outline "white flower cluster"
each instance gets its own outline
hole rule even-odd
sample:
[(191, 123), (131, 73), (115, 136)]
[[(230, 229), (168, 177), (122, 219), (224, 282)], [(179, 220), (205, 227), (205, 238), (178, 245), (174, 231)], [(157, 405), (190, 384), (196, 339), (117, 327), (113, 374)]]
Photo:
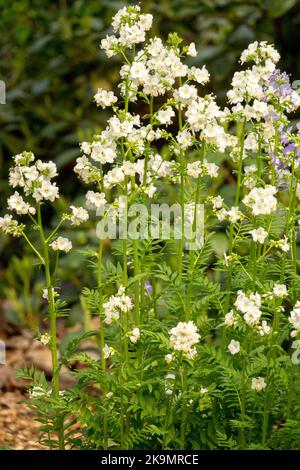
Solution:
[[(57, 174), (57, 169), (54, 162), (42, 162), (40, 159), (34, 162), (35, 158), (32, 152), (24, 152), (14, 157), (15, 166), (10, 169), (9, 176), (9, 183), (13, 188), (20, 187), (26, 196), (31, 196), (36, 202), (40, 202), (44, 200), (48, 200), (52, 202), (59, 197), (59, 190), (55, 183), (50, 182)], [(10, 209), (23, 214), (33, 211), (29, 204), (24, 204), (20, 195), (16, 192), (10, 203)]]
[(37, 212), (36, 211), (35, 208), (30, 206), (30, 204), (26, 203), (23, 199), (21, 195), (16, 191), (13, 195), (9, 197), (7, 201), (8, 209), (12, 211), (14, 211), (19, 215), (25, 215), (29, 213), (33, 215)]
[(21, 235), (24, 226), (19, 224), (18, 221), (14, 220), (11, 215), (7, 214), (3, 216), (5, 217), (0, 217), (0, 229), (3, 233), (17, 237)]
[(56, 240), (53, 241), (50, 245), (54, 251), (63, 251), (67, 253), (72, 249), (72, 242), (67, 238), (59, 236)]
[(238, 292), (237, 298), (234, 304), (238, 310), (244, 314), (243, 317), (246, 323), (251, 326), (258, 324), (261, 316), (261, 310), (260, 312), (261, 302), (261, 296), (257, 293), (253, 294), (253, 293), (248, 296), (242, 291), (240, 289)]
[[(40, 160), (35, 161), (35, 158), (32, 152), (24, 152), (13, 157), (14, 162), (14, 166), (10, 168), (9, 175), (9, 184), (14, 188), (21, 188), (24, 194), (25, 198), (29, 198), (39, 203), (44, 200), (48, 200), (52, 202), (58, 197), (58, 189), (55, 183), (50, 182), (57, 174), (56, 165), (52, 162), (45, 163)], [(8, 209), (14, 212), (18, 215), (35, 215), (36, 210), (30, 202), (26, 201), (22, 195), (16, 190), (13, 195), (8, 198), (7, 203)], [(0, 228), (5, 234), (9, 234), (15, 236), (20, 236), (25, 226), (18, 223), (11, 215), (7, 214), (0, 218)]]
[(228, 349), (231, 354), (234, 355), (240, 352), (240, 342), (235, 340), (231, 340), (231, 341), (228, 346)]
[(274, 246), (280, 249), (284, 252), (288, 252), (290, 248), (289, 240), (288, 239), (286, 235), (283, 237), (285, 238), (275, 241), (272, 242)]
[(273, 292), (275, 297), (283, 297), (287, 295), (288, 293), (288, 291), (286, 285), (282, 284), (279, 284), (275, 283), (273, 287)]
[(187, 322), (179, 322), (176, 327), (172, 328), (170, 331), (170, 344), (173, 349), (177, 351), (183, 352), (188, 358), (194, 358), (197, 353), (195, 346), (195, 344), (199, 343), (200, 337), (196, 326), (192, 321)]
[(114, 348), (109, 346), (106, 343), (105, 346), (104, 345), (103, 350), (104, 358), (107, 359), (111, 356), (113, 356), (115, 353), (116, 352)]
[(86, 195), (86, 204), (88, 208), (93, 209), (98, 209), (104, 205), (106, 204), (105, 194), (103, 193), (91, 191), (88, 191)]
[(117, 98), (112, 91), (108, 91), (100, 88), (99, 87), (94, 97), (96, 104), (104, 109), (110, 106), (117, 101)]
[(70, 208), (72, 212), (71, 215), (71, 224), (74, 226), (78, 226), (89, 219), (89, 217), (88, 213), (84, 208), (80, 207), (72, 206), (71, 204)]
[(203, 164), (199, 161), (192, 162), (187, 164), (187, 175), (193, 177), (193, 178), (197, 178), (200, 176), (207, 175), (211, 177), (217, 177), (219, 168), (215, 163), (211, 163), (204, 159)]
[[(268, 324), (266, 320), (262, 320), (260, 324), (259, 322), (262, 314), (260, 309), (261, 307), (261, 296), (257, 293), (252, 293), (247, 296), (241, 289), (238, 293), (236, 300), (234, 304), (238, 311), (239, 311), (243, 314), (243, 318), (247, 325), (254, 327), (260, 336), (264, 336), (270, 334), (272, 330)], [(225, 315), (224, 323), (226, 326), (235, 327), (238, 323), (239, 315), (232, 310)], [(231, 351), (232, 350), (237, 352), (235, 343), (232, 343), (228, 348), (232, 355), (236, 353)]]
[[(219, 124), (218, 119), (221, 120), (226, 118), (226, 113), (219, 108), (215, 101), (214, 97), (210, 95), (203, 97), (198, 97), (196, 88), (196, 94), (191, 92), (191, 86), (185, 84), (185, 86), (189, 87), (189, 94), (186, 88), (184, 94), (185, 100), (180, 99), (179, 88), (177, 101), (178, 100), (182, 107), (187, 105), (186, 114), (187, 121), (192, 131), (197, 132), (201, 131), (200, 139), (211, 145), (215, 146), (218, 151), (224, 152), (226, 148), (231, 145), (234, 139), (230, 135), (226, 133), (222, 125)], [(184, 93), (181, 90), (181, 95)]]
[(247, 49), (242, 52), (240, 60), (242, 64), (249, 61), (253, 61), (257, 64), (269, 60), (276, 64), (279, 61), (280, 57), (279, 53), (276, 50), (273, 45), (268, 44), (265, 40), (259, 43), (256, 41), (250, 44)]
[(300, 301), (297, 301), (292, 311), (290, 312), (289, 321), (292, 325), (294, 329), (294, 331), (292, 331), (291, 336), (294, 337), (297, 335), (300, 330)]
[[(125, 286), (120, 286), (116, 295), (111, 296), (107, 302), (103, 304), (104, 313), (105, 317), (104, 322), (109, 326), (114, 320), (117, 321), (120, 317), (120, 313), (126, 313), (132, 310), (133, 304), (131, 298), (125, 294)], [(137, 336), (137, 330), (132, 336)]]
[(261, 392), (267, 385), (265, 381), (265, 378), (261, 377), (257, 377), (252, 379), (251, 386), (252, 389), (258, 392)]
[(237, 317), (234, 312), (233, 310), (229, 310), (231, 311), (229, 312), (225, 315), (224, 324), (228, 326), (233, 326), (237, 324)]
[(253, 188), (243, 199), (243, 203), (247, 206), (251, 208), (253, 215), (265, 215), (270, 213), (276, 210), (277, 204), (277, 199), (273, 196), (277, 193), (277, 189), (273, 185), (268, 185), (264, 188)]
[(129, 333), (129, 337), (130, 341), (134, 344), (137, 343), (140, 337), (140, 329), (137, 327), (136, 327), (130, 332)]
[(249, 232), (252, 236), (254, 242), (259, 242), (257, 243), (263, 244), (265, 240), (268, 236), (268, 232), (264, 230), (263, 226), (253, 230)]
[(219, 221), (229, 220), (232, 223), (236, 223), (242, 219), (244, 217), (238, 206), (233, 206), (228, 210), (227, 210), (223, 207), (222, 206), (223, 200), (221, 197), (217, 197), (212, 199), (213, 208), (213, 212), (214, 212)]
[(232, 108), (233, 113), (242, 113), (244, 118), (248, 120), (255, 119), (260, 122), (273, 108), (265, 101), (265, 90), (269, 83), (268, 81), (275, 70), (278, 61), (280, 57), (277, 51), (270, 45), (265, 42), (259, 43), (255, 42), (248, 47), (241, 55), (241, 63), (248, 61), (254, 61), (256, 65), (246, 70), (235, 72), (232, 81), (232, 88), (227, 94), (229, 102), (234, 105)]
[(145, 41), (145, 33), (151, 28), (153, 19), (152, 15), (148, 14), (140, 14), (140, 6), (130, 6), (123, 8), (117, 12), (113, 19), (112, 25), (115, 33), (118, 33), (118, 38), (116, 35), (106, 36), (106, 38), (101, 41), (101, 47), (106, 53), (109, 58), (117, 54), (122, 47), (130, 48), (134, 45)]

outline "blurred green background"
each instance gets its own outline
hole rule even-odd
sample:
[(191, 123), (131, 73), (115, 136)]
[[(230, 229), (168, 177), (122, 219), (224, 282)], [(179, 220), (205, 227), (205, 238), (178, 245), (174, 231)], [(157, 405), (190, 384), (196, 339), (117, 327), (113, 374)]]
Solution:
[[(78, 143), (104, 127), (107, 114), (93, 105), (93, 96), (97, 87), (113, 88), (118, 78), (119, 58), (108, 59), (99, 49), (100, 39), (110, 32), (111, 18), (117, 10), (127, 4), (137, 2), (89, 0), (22, 0), (14, 1), (0, 0), (1, 25), (0, 32), (0, 79), (6, 83), (6, 105), (0, 105), (0, 170), (1, 216), (5, 211), (5, 203), (8, 191), (7, 174), (11, 156), (25, 150), (32, 150), (39, 158), (54, 160), (63, 174), (59, 180), (65, 197), (56, 204), (61, 211), (68, 205), (68, 200), (80, 200), (84, 191), (72, 173), (74, 162), (79, 153)], [(198, 57), (193, 60), (194, 65), (206, 64), (211, 76), (211, 89), (218, 97), (220, 103), (225, 104), (225, 95), (234, 72), (238, 67), (238, 58), (242, 50), (253, 40), (266, 40), (275, 44), (282, 56), (281, 67), (287, 70), (294, 79), (300, 78), (300, 54), (299, 39), (300, 17), (300, 0), (259, 0), (255, 1), (225, 0), (161, 0), (140, 2), (143, 10), (154, 14), (154, 25), (151, 34), (166, 37), (170, 31), (176, 31), (188, 42), (194, 41), (199, 51)], [(28, 320), (28, 316), (39, 316), (45, 306), (39, 301), (42, 284), (32, 265), (33, 259), (29, 256), (20, 257), (22, 243), (0, 237), (0, 297), (7, 300), (0, 305), (0, 316), (4, 310), (11, 320)], [(60, 277), (75, 298), (82, 284), (88, 281), (80, 270), (80, 258), (77, 252), (64, 257)], [(75, 234), (77, 245), (85, 245), (88, 234), (79, 231)], [(80, 314), (80, 306), (75, 303), (72, 313), (74, 319)], [(37, 296), (29, 295), (35, 289)]]

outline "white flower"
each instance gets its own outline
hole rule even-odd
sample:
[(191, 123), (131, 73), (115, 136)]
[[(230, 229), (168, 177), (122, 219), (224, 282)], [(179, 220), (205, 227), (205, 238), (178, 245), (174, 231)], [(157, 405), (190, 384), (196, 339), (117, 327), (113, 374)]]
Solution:
[(195, 162), (189, 163), (187, 165), (187, 175), (192, 177), (197, 178), (204, 173), (201, 165), (200, 162), (196, 161)]
[(29, 213), (31, 214), (35, 214), (35, 208), (31, 207), (28, 203), (27, 204), (16, 190), (15, 193), (11, 196), (9, 198), (7, 202), (8, 206), (9, 209), (14, 211), (19, 215), (24, 215)]
[(212, 203), (213, 209), (216, 210), (222, 208), (223, 201), (224, 201), (222, 197), (220, 196), (215, 196), (217, 197), (213, 197), (211, 201)]
[(162, 109), (157, 113), (157, 120), (162, 124), (168, 125), (172, 123), (172, 117), (176, 116), (175, 115), (175, 113), (171, 106), (166, 107), (168, 108)]
[(259, 228), (253, 230), (249, 232), (252, 235), (253, 241), (263, 244), (268, 235), (268, 232), (265, 231), (263, 227), (259, 227)]
[(185, 150), (192, 145), (192, 135), (188, 130), (184, 129), (184, 130), (179, 132), (176, 139), (181, 149)]
[(224, 129), (221, 125), (214, 123), (208, 123), (203, 130), (201, 137), (204, 141), (205, 140), (208, 144), (215, 145), (220, 152), (224, 152), (226, 148), (229, 143), (229, 138), (226, 133)]
[(47, 391), (42, 388), (43, 387), (37, 386), (33, 386), (29, 393), (30, 398), (37, 398), (42, 397), (46, 395), (48, 395), (48, 397), (51, 393), (51, 390)]
[(243, 313), (244, 313), (243, 317), (246, 323), (251, 326), (255, 325), (258, 323), (261, 316), (260, 305), (261, 307), (261, 296), (257, 293), (248, 295), (247, 297), (243, 291), (238, 291), (238, 295), (234, 305)]
[(130, 77), (138, 84), (143, 84), (147, 81), (149, 76), (149, 72), (147, 68), (143, 62), (137, 62), (135, 61), (130, 68)]
[(236, 324), (236, 320), (235, 315), (232, 309), (231, 311), (226, 314), (225, 317), (224, 323), (228, 326), (232, 326)]
[(295, 305), (293, 310), (290, 313), (289, 322), (291, 323), (295, 330), (300, 330), (300, 301), (297, 301)]
[(59, 192), (58, 188), (55, 183), (51, 183), (50, 181), (43, 179), (41, 182), (40, 186), (34, 188), (33, 194), (33, 198), (38, 202), (42, 201), (42, 199), (49, 200), (53, 203), (55, 199), (59, 197)]
[(228, 349), (231, 354), (234, 355), (240, 352), (240, 342), (235, 340), (231, 340), (231, 341), (228, 346)]
[(71, 224), (75, 226), (77, 226), (84, 222), (88, 220), (89, 216), (87, 211), (84, 208), (80, 207), (70, 206), (70, 207), (72, 211), (71, 220)]
[(103, 352), (105, 359), (107, 359), (111, 356), (115, 354), (115, 352), (114, 348), (110, 347), (106, 344), (105, 345), (103, 348)]
[[(48, 300), (48, 296), (49, 292), (48, 293), (48, 288), (44, 288), (43, 291), (42, 298), (46, 300)], [(53, 297), (56, 297), (60, 295), (55, 291), (55, 288), (52, 288), (52, 291)]]
[(42, 175), (43, 179), (48, 181), (55, 177), (57, 174), (57, 168), (55, 163), (51, 161), (47, 162), (42, 162), (41, 160), (37, 160), (36, 165), (37, 168)]
[(275, 242), (274, 246), (276, 246), (282, 250), (282, 251), (287, 252), (289, 251), (290, 247), (288, 239), (285, 235), (284, 238), (284, 239), (279, 240)]
[(204, 66), (201, 68), (191, 67), (189, 74), (189, 79), (194, 80), (198, 83), (202, 85), (206, 84), (209, 80), (210, 76), (205, 66)]
[(50, 245), (54, 251), (63, 251), (67, 253), (72, 249), (72, 242), (67, 238), (62, 237), (60, 236), (54, 241), (50, 244)]
[(47, 333), (43, 334), (42, 334), (39, 339), (42, 344), (46, 346), (50, 344), (51, 338), (49, 334)]
[[(124, 312), (126, 313), (133, 309), (133, 304), (131, 298), (125, 294), (125, 288), (121, 285), (116, 295), (111, 296), (106, 303), (103, 304), (103, 306), (105, 317), (104, 322), (109, 326), (113, 321), (117, 321), (120, 317), (120, 313)], [(135, 334), (137, 331), (135, 328)]]
[(197, 98), (197, 90), (195, 86), (186, 84), (178, 88), (174, 94), (174, 97), (177, 102), (184, 104), (188, 104), (190, 103)]
[(173, 355), (171, 354), (166, 354), (165, 356), (165, 360), (167, 364), (170, 364), (171, 363), (173, 359)]
[(5, 217), (0, 217), (0, 229), (4, 232), (2, 233), (9, 234), (15, 236), (19, 236), (21, 233), (22, 226), (19, 225), (17, 221), (13, 219), (11, 215), (7, 214), (3, 216)]
[(113, 187), (113, 186), (123, 182), (125, 178), (125, 174), (122, 167), (115, 167), (106, 174), (104, 178), (104, 184), (105, 188), (109, 189)]
[(225, 208), (222, 208), (216, 212), (216, 217), (217, 217), (219, 221), (224, 221), (227, 217), (228, 214)]
[(91, 144), (90, 144), (87, 142), (81, 142), (80, 145), (80, 147), (83, 153), (87, 154), (85, 155), (90, 155), (91, 151)]
[(96, 93), (94, 97), (97, 106), (101, 106), (103, 109), (109, 106), (110, 106), (117, 101), (117, 99), (113, 92), (111, 91), (104, 90), (100, 88), (99, 88)]
[(263, 390), (266, 386), (265, 378), (261, 377), (256, 377), (258, 378), (253, 378), (251, 384), (251, 388), (254, 390), (259, 392)]
[(198, 334), (196, 325), (191, 321), (187, 322), (179, 322), (176, 327), (172, 328), (170, 331), (170, 341), (171, 347), (178, 351), (181, 351), (186, 354), (191, 358), (196, 354), (196, 350), (192, 347), (200, 341), (200, 335)]
[(203, 165), (204, 168), (207, 174), (211, 177), (217, 177), (218, 175), (219, 166), (214, 163), (210, 163), (206, 161), (208, 160), (204, 160)]
[(113, 163), (117, 156), (116, 148), (116, 143), (110, 138), (105, 138), (105, 130), (100, 136), (98, 136), (99, 140), (92, 142), (91, 147), (91, 151), (90, 156), (94, 161), (102, 163), (103, 165), (107, 163)]
[[(256, 134), (252, 132), (250, 132), (247, 136), (244, 142), (244, 149), (246, 150), (250, 150), (254, 152), (257, 151), (258, 147), (258, 144)], [(245, 167), (245, 174), (247, 174), (252, 173), (256, 171), (256, 167), (255, 165), (251, 165), (247, 167)]]
[(262, 336), (267, 335), (271, 333), (272, 329), (267, 323), (264, 319), (261, 324), (261, 325), (258, 326), (258, 330), (260, 335)]
[(273, 291), (273, 292), (276, 297), (283, 297), (287, 295), (288, 294), (287, 287), (283, 284), (274, 284)]
[(195, 45), (195, 44), (193, 41), (189, 46), (187, 51), (187, 55), (191, 56), (192, 57), (196, 57), (197, 55), (197, 51)]
[(237, 221), (241, 219), (242, 216), (240, 212), (238, 207), (233, 207), (227, 212), (227, 216), (232, 223), (236, 223)]
[(92, 208), (97, 209), (106, 204), (105, 194), (103, 193), (91, 191), (88, 191), (86, 195), (86, 203), (88, 208)]
[(270, 213), (276, 210), (277, 204), (277, 200), (274, 196), (277, 191), (275, 187), (268, 184), (265, 188), (253, 188), (248, 195), (244, 197), (243, 201), (245, 205), (251, 208), (254, 215), (265, 215)]
[(140, 336), (140, 329), (136, 327), (136, 328), (133, 329), (129, 334), (129, 338), (131, 342), (135, 344), (139, 340)]

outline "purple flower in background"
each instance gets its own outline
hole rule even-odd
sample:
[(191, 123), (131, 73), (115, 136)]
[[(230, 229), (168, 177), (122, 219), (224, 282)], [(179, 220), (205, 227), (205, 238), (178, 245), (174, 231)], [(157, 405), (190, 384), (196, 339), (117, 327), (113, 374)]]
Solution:
[[(271, 152), (270, 157), (273, 164), (277, 171), (278, 177), (279, 178), (278, 185), (279, 191), (287, 190), (288, 186), (289, 177), (291, 173), (290, 170), (289, 165), (283, 161), (281, 156), (276, 156), (274, 152)], [(281, 125), (279, 128), (280, 135), (279, 137), (283, 148), (282, 152), (285, 157), (292, 153), (296, 161), (298, 161), (300, 156), (300, 147), (296, 146), (295, 142), (291, 141), (289, 136), (293, 131), (292, 125), (285, 129)], [(300, 129), (300, 122), (296, 125), (298, 132)]]
[(283, 98), (291, 96), (293, 94), (293, 90), (290, 83), (290, 79), (287, 73), (285, 72), (281, 73), (280, 69), (276, 69), (269, 79), (269, 86), (272, 91), (272, 94), (279, 97)]
[(149, 280), (146, 280), (144, 283), (145, 288), (149, 295), (152, 295), (153, 289), (153, 287)]

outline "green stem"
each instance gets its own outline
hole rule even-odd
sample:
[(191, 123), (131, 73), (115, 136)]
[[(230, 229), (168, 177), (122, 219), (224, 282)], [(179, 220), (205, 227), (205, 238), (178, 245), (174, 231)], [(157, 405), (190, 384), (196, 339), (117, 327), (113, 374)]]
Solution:
[[(245, 127), (246, 121), (244, 118), (242, 125), (241, 136), (240, 134), (239, 140), (240, 150), (238, 164), (237, 183), (236, 187), (235, 200), (235, 206), (239, 205), (240, 196), (241, 192), (242, 174), (243, 162), (244, 144), (245, 134)], [(226, 303), (226, 311), (228, 311), (230, 306), (231, 299), (232, 277), (232, 266), (230, 262), (228, 270), (227, 286), (226, 291), (227, 289)], [(229, 242), (229, 256), (231, 256), (233, 251), (233, 236), (234, 234), (233, 223), (230, 223)]]
[(262, 441), (262, 445), (263, 449), (265, 449), (267, 438), (267, 434), (269, 422), (269, 410), (268, 395), (266, 390), (265, 392), (264, 404), (263, 417), (263, 422)]
[(240, 443), (241, 449), (244, 449), (245, 445), (245, 427), (244, 429), (245, 423), (245, 397), (246, 367), (246, 363), (245, 356), (243, 356), (242, 363), (242, 383), (241, 404), (241, 421), (242, 425), (240, 435)]
[(57, 225), (50, 235), (48, 237), (46, 240), (47, 245), (49, 242), (57, 232), (65, 220), (63, 218)]
[[(184, 234), (184, 220), (185, 216), (184, 211), (184, 172), (183, 174), (184, 168), (184, 152), (180, 149), (180, 163), (181, 167), (180, 184), (180, 195), (181, 217), (181, 237), (179, 241), (178, 260), (178, 274), (182, 277), (183, 263), (183, 256)], [(182, 131), (183, 124), (182, 121), (182, 113), (181, 106), (179, 103), (178, 108), (178, 115), (179, 131)]]
[[(102, 265), (103, 249), (104, 243), (102, 239), (99, 242), (98, 258), (97, 267), (97, 282), (99, 297), (99, 303), (98, 307), (99, 321), (100, 344), (101, 352), (101, 367), (104, 378), (104, 382), (102, 385), (102, 392), (105, 397), (106, 389), (105, 383), (106, 377), (106, 362), (103, 350), (105, 346), (104, 320), (103, 303), (103, 295), (102, 272)], [(103, 418), (103, 447), (106, 451), (108, 447), (108, 437), (107, 435), (108, 431), (107, 426), (108, 420), (108, 416), (105, 411)]]
[[(134, 287), (135, 309), (135, 322), (137, 327), (139, 326), (140, 322), (140, 284), (139, 279), (136, 279), (134, 283)], [(138, 276), (140, 272), (139, 265), (138, 243), (138, 239), (134, 239), (133, 242), (133, 246), (134, 268), (134, 276)]]
[(36, 248), (35, 248), (26, 235), (22, 230), (22, 235), (35, 254), (37, 255), (43, 265), (45, 264), (45, 262), (43, 258)]
[(183, 450), (185, 449), (185, 436), (187, 419), (187, 415), (188, 413), (186, 403), (186, 399), (185, 395), (187, 391), (187, 372), (185, 368), (182, 373), (182, 386), (183, 404), (182, 417), (180, 433), (180, 449)]
[(164, 435), (162, 445), (162, 449), (165, 450), (167, 449), (167, 445), (168, 439), (167, 441), (168, 434), (168, 430), (170, 425), (170, 421), (173, 416), (173, 405), (174, 397), (176, 392), (176, 388), (179, 374), (176, 374), (172, 391), (171, 397), (169, 403), (168, 403), (166, 419), (165, 418)]
[[(59, 396), (59, 372), (58, 361), (57, 342), (56, 321), (55, 302), (53, 293), (53, 289), (51, 277), (50, 267), (49, 250), (48, 245), (45, 238), (42, 221), (41, 212), (41, 207), (39, 203), (37, 212), (38, 214), (38, 223), (40, 235), (40, 239), (42, 244), (44, 255), (44, 268), (46, 281), (46, 285), (48, 292), (48, 298), (50, 321), (51, 350), (52, 366), (53, 376), (52, 380), (53, 392), (53, 397), (58, 400)], [(62, 427), (58, 432), (59, 448), (64, 450), (64, 437), (63, 422)]]

